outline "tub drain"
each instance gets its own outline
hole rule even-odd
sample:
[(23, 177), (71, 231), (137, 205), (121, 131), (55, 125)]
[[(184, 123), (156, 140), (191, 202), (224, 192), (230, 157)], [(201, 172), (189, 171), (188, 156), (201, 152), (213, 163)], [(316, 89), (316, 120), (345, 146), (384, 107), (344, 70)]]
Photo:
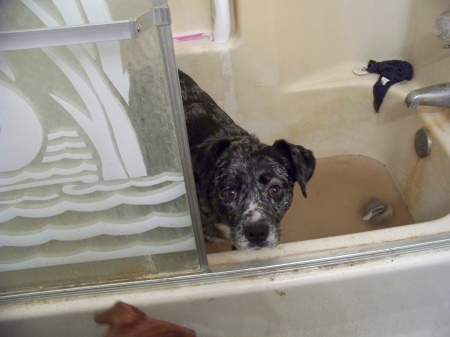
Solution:
[(417, 131), (415, 135), (415, 142), (414, 144), (416, 153), (420, 158), (424, 158), (428, 156), (431, 152), (431, 148), (432, 142), (428, 132), (425, 128), (422, 128)]

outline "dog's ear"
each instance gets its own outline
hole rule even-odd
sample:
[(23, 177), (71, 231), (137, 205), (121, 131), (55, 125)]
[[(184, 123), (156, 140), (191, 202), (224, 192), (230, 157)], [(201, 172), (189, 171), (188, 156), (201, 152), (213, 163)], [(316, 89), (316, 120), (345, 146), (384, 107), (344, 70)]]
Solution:
[(281, 155), (284, 160), (286, 166), (294, 175), (301, 188), (303, 194), (305, 198), (307, 197), (306, 184), (310, 179), (314, 173), (316, 161), (312, 151), (298, 145), (291, 144), (283, 140), (278, 140), (274, 142), (273, 147), (277, 153)]
[(192, 161), (195, 180), (199, 184), (201, 188), (208, 186), (213, 178), (216, 167), (216, 163), (219, 157), (231, 144), (229, 140), (219, 140), (199, 145), (195, 147), (191, 150), (191, 157)]

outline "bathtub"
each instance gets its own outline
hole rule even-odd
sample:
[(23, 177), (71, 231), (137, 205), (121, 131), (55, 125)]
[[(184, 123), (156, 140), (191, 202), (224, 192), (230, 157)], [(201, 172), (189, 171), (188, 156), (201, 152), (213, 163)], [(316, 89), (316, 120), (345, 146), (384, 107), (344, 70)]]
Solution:
[[(376, 74), (363, 77), (354, 75), (345, 67), (282, 88), (283, 104), (279, 109), (290, 118), (279, 118), (270, 120), (271, 128), (262, 137), (273, 140), (282, 137), (294, 143), (301, 144), (313, 150), (318, 160), (318, 171), (322, 160), (331, 158), (351, 155), (369, 158), (385, 166), (393, 181), (412, 218), (408, 225), (392, 227), (368, 224), (366, 229), (326, 228), (334, 225), (332, 220), (321, 224), (323, 234), (310, 237), (302, 237), (303, 227), (310, 226), (298, 211), (289, 221), (289, 235), (275, 251), (263, 252), (266, 258), (309, 252), (391, 242), (408, 238), (442, 234), (450, 230), (450, 108), (422, 107), (415, 109), (407, 109), (403, 102), (407, 94), (418, 86), (415, 82), (395, 84), (390, 90), (383, 103), (379, 113), (375, 113), (372, 104), (372, 87), (377, 78)], [(416, 131), (423, 128), (428, 130), (432, 143), (431, 154), (426, 158), (419, 158), (415, 151), (414, 142)], [(223, 264), (254, 259), (252, 253), (227, 252), (212, 254), (209, 258), (210, 265)], [(285, 217), (290, 218), (290, 212), (308, 202), (302, 198), (300, 193), (296, 193), (293, 204)], [(308, 186), (310, 194), (314, 194), (317, 183), (314, 176)], [(223, 252), (224, 248), (214, 248), (211, 250)], [(316, 211), (329, 212), (328, 208)], [(317, 202), (322, 203), (323, 199), (319, 197)], [(322, 193), (333, 193), (328, 189)], [(257, 253), (258, 259), (263, 254)], [(377, 186), (372, 187), (376, 193)], [(339, 176), (333, 178), (339, 180)]]
[[(450, 142), (450, 109), (420, 107), (416, 110), (409, 110), (402, 104), (406, 94), (417, 86), (413, 83), (400, 84), (391, 88), (378, 115), (372, 109), (372, 91), (373, 75), (363, 78), (346, 75), (343, 70), (314, 83), (311, 79), (284, 87), (284, 112), (296, 118), (288, 121), (281, 118), (274, 122), (273, 130), (288, 129), (284, 137), (313, 149), (318, 158), (348, 155), (359, 155), (378, 161), (386, 166), (398, 190), (408, 207), (414, 223), (396, 227), (370, 230), (302, 241), (284, 242), (276, 248), (243, 252), (229, 251), (209, 254), (210, 273), (199, 275), (186, 275), (160, 281), (145, 281), (73, 291), (67, 290), (34, 297), (25, 302), (13, 300), (0, 308), (0, 336), (101, 336), (105, 329), (92, 323), (92, 314), (108, 307), (120, 300), (139, 306), (150, 315), (191, 327), (201, 336), (425, 336), (450, 334), (448, 319), (450, 299), (446, 280), (450, 279)], [(420, 160), (414, 152), (413, 140), (416, 129), (426, 128), (432, 137), (432, 151), (429, 157)]]

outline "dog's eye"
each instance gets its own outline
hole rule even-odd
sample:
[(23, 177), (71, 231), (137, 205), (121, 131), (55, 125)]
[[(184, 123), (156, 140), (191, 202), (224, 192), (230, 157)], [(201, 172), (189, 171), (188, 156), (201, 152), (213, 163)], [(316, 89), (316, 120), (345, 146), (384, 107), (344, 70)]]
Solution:
[(282, 187), (278, 185), (271, 185), (268, 190), (269, 193), (271, 197), (276, 197), (280, 195), (282, 191)]
[(222, 191), (223, 198), (224, 197), (231, 200), (235, 199), (238, 195), (238, 193), (236, 189), (232, 188), (228, 188)]

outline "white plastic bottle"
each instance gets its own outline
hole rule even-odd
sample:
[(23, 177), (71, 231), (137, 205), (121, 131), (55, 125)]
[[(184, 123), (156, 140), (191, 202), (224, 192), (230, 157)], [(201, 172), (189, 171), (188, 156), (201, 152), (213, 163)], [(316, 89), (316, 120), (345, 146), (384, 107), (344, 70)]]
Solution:
[(231, 26), (230, 9), (229, 0), (212, 0), (212, 5), (213, 27), (213, 41), (217, 43), (225, 43), (229, 40), (231, 31)]

